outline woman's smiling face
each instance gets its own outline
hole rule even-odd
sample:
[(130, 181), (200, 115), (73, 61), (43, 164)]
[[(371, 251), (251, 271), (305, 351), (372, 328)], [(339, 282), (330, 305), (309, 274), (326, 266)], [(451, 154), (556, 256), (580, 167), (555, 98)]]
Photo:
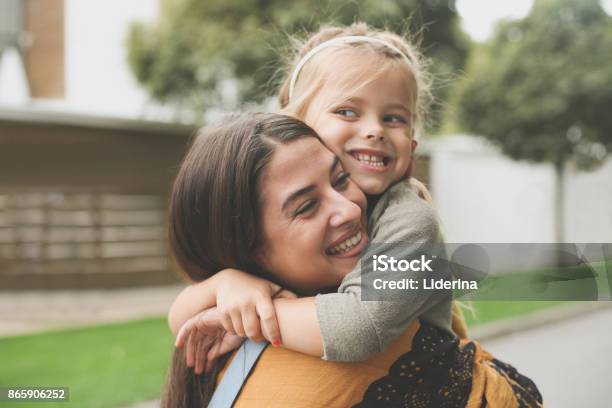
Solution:
[(308, 137), (277, 147), (261, 181), (263, 246), (259, 256), (262, 266), (286, 285), (303, 293), (311, 293), (326, 288), (337, 287), (345, 275), (353, 269), (367, 243), (367, 235), (365, 227), (366, 201), (364, 194), (349, 178), (337, 157), (327, 149), (315, 138)]

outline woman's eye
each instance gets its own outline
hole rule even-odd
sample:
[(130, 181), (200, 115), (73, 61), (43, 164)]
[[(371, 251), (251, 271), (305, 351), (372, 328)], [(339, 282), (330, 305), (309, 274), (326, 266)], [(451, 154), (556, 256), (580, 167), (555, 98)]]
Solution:
[(338, 114), (342, 116), (351, 117), (357, 117), (357, 113), (353, 110), (351, 109), (344, 108), (336, 110), (336, 114)]
[(344, 187), (348, 184), (349, 176), (350, 178), (350, 173), (346, 172), (342, 172), (339, 176), (334, 183), (333, 187), (337, 189), (340, 189)]
[(314, 209), (316, 205), (316, 200), (309, 200), (296, 209), (294, 216), (297, 216), (305, 214)]

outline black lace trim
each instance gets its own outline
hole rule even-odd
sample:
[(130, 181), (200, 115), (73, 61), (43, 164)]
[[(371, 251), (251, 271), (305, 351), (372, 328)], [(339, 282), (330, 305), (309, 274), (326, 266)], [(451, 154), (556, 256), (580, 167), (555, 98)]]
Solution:
[[(402, 356), (390, 367), (388, 375), (372, 383), (365, 392), (363, 400), (355, 408), (385, 407), (436, 408), (462, 408), (466, 406), (471, 391), (473, 364), (476, 347), (474, 343), (468, 343), (460, 348), (459, 340), (449, 333), (421, 321), (421, 326), (414, 337), (412, 350)], [(515, 368), (494, 358), (490, 363), (496, 370), (508, 380), (517, 398), (520, 407), (539, 407), (543, 400), (533, 381), (517, 372)], [(483, 398), (482, 407), (486, 407), (487, 403)]]

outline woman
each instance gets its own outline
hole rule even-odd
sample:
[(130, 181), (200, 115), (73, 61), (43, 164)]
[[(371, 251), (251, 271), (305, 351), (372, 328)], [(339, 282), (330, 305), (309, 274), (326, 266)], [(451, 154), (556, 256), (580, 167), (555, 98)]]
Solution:
[[(366, 198), (347, 176), (332, 153), (324, 147), (313, 130), (301, 122), (285, 116), (270, 114), (242, 115), (199, 136), (187, 156), (177, 177), (170, 206), (170, 239), (178, 261), (191, 278), (201, 280), (222, 269), (231, 268), (249, 271), (272, 281), (281, 282), (305, 293), (334, 289), (357, 262), (359, 255), (341, 258), (330, 256), (328, 246), (349, 231), (360, 229), (364, 235)], [(332, 363), (281, 349), (269, 348), (265, 351), (234, 406), (346, 407), (361, 403), (365, 406), (383, 405), (396, 393), (405, 395), (404, 401), (411, 405), (433, 406), (434, 401), (424, 401), (432, 395), (423, 392), (423, 382), (448, 402), (457, 394), (454, 406), (480, 406), (485, 395), (488, 401), (495, 397), (486, 391), (495, 389), (486, 383), (487, 370), (495, 370), (494, 364), (474, 371), (472, 362), (491, 358), (477, 346), (466, 347), (464, 352), (457, 348), (458, 339), (442, 337), (432, 328), (415, 321), (386, 351), (363, 363)], [(163, 406), (178, 407), (205, 406), (215, 386), (215, 374), (199, 377), (183, 365), (184, 357), (179, 350), (175, 355)], [(318, 209), (314, 217), (295, 219), (303, 204), (300, 198), (306, 193), (316, 197)], [(411, 351), (412, 344), (420, 346), (430, 336), (438, 336), (441, 345), (427, 344), (429, 352), (425, 348)], [(433, 355), (445, 357), (434, 361)]]
[[(210, 276), (207, 272), (230, 268), (248, 270), (273, 281), (290, 282), (292, 287), (307, 293), (336, 288), (345, 274), (351, 271), (358, 259), (328, 257), (319, 242), (331, 241), (357, 225), (365, 232), (365, 196), (347, 177), (334, 155), (326, 149), (312, 130), (301, 122), (281, 115), (254, 114), (230, 120), (231, 125), (219, 125), (198, 136), (176, 179), (170, 207), (171, 220), (170, 229), (171, 244), (181, 266), (191, 276)], [(368, 384), (385, 374), (390, 363), (405, 350), (395, 346), (396, 351), (376, 366), (355, 375), (355, 365), (331, 363), (280, 349), (271, 348), (265, 351), (236, 406), (249, 400), (249, 386), (262, 390), (257, 382), (271, 383), (272, 378), (283, 381), (283, 395), (264, 402), (258, 400), (259, 406), (296, 406), (295, 396), (307, 406), (329, 406), (335, 400), (339, 407), (357, 403)], [(164, 406), (204, 406), (214, 388), (214, 376), (200, 377), (184, 366), (184, 358), (179, 350), (175, 354)], [(316, 219), (294, 225), (288, 225), (298, 202), (290, 200), (305, 188), (316, 189), (323, 211), (318, 211)], [(336, 389), (322, 399), (310, 386)], [(276, 212), (262, 211), (263, 206), (282, 209)], [(288, 377), (288, 367), (298, 377)], [(326, 381), (316, 381), (325, 372)], [(308, 167), (304, 164), (303, 157), (309, 157)], [(347, 384), (338, 389), (338, 380)]]

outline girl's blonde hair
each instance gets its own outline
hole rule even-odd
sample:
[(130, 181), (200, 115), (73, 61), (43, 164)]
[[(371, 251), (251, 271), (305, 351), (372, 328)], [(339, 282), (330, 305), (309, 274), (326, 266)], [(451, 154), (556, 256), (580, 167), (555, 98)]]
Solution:
[[(398, 68), (407, 73), (405, 84), (409, 90), (412, 97), (410, 109), (412, 114), (413, 130), (417, 136), (422, 134), (425, 116), (431, 101), (431, 79), (427, 69), (428, 62), (419, 51), (417, 46), (404, 37), (391, 32), (372, 29), (362, 22), (357, 22), (345, 27), (324, 27), (304, 41), (293, 39), (293, 46), (284, 70), (284, 77), (278, 93), (278, 101), (283, 112), (303, 120), (310, 104), (319, 91), (330, 81), (342, 91), (353, 91), (365, 86), (390, 70)], [(314, 48), (330, 40), (349, 36), (362, 36), (377, 39), (389, 44), (404, 55), (399, 55), (393, 49), (377, 42), (357, 42), (334, 44), (320, 50), (299, 70), (292, 97), (290, 98), (290, 83), (296, 67), (306, 54)], [(337, 71), (338, 64), (342, 65), (341, 75)], [(359, 51), (359, 59), (355, 61), (355, 51)], [(347, 64), (340, 64), (343, 60), (348, 60)], [(370, 57), (364, 58), (365, 53)]]
[[(392, 69), (402, 68), (407, 74), (407, 86), (412, 97), (410, 108), (412, 115), (413, 136), (418, 138), (423, 132), (425, 117), (432, 99), (431, 88), (431, 77), (427, 70), (428, 62), (420, 52), (417, 45), (403, 36), (390, 32), (372, 29), (366, 23), (356, 22), (349, 26), (341, 27), (324, 27), (304, 41), (293, 39), (293, 46), (284, 70), (284, 76), (278, 94), (278, 101), (282, 112), (304, 120), (310, 104), (315, 97), (329, 81), (342, 91), (354, 91), (372, 82)], [(314, 48), (327, 41), (346, 36), (365, 36), (384, 41), (404, 54), (400, 56), (391, 48), (377, 42), (356, 42), (334, 44), (320, 50), (295, 74), (296, 68), (302, 59)], [(452, 301), (452, 330), (462, 339), (467, 338), (467, 327), (460, 305), (455, 301)], [(433, 202), (428, 190), (421, 184), (421, 196), (428, 201)], [(293, 75), (298, 75), (293, 92), (290, 99), (290, 86)], [(342, 65), (343, 58), (352, 58), (352, 63)], [(341, 65), (341, 76), (334, 76), (334, 71)], [(356, 49), (360, 52), (360, 58), (356, 61), (353, 56)], [(362, 58), (364, 52), (369, 53), (370, 58)]]

